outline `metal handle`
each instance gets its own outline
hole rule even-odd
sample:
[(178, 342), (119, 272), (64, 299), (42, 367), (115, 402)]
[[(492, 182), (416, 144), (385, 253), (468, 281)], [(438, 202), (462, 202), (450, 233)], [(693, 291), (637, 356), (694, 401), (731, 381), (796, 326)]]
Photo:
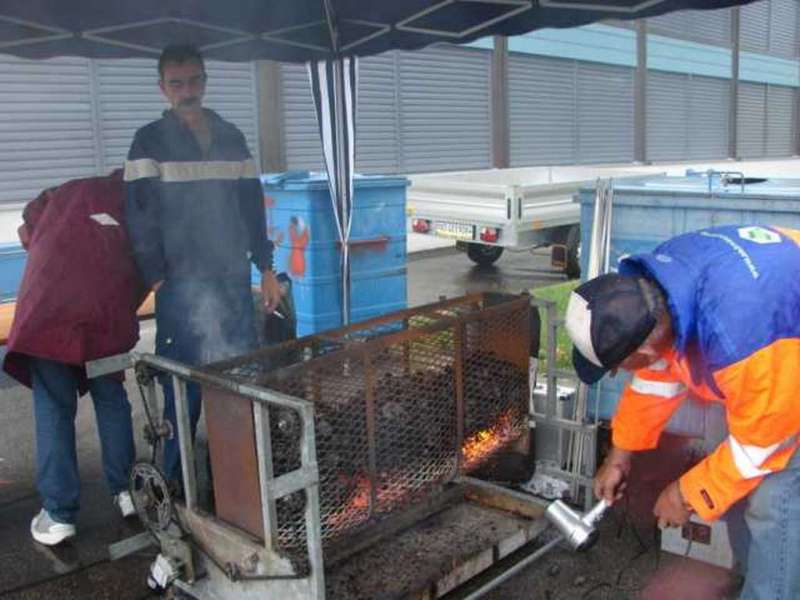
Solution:
[(602, 517), (603, 515), (610, 506), (606, 500), (601, 499), (582, 519), (585, 524), (590, 527), (594, 526)]

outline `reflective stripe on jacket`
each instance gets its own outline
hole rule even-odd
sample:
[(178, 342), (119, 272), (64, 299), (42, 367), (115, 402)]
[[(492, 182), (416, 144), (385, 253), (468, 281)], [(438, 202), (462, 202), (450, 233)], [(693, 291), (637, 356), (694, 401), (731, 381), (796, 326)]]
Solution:
[(227, 277), (249, 277), (251, 262), (262, 272), (272, 266), (272, 244), (267, 238), (263, 194), (255, 165), (242, 132), (212, 111), (205, 110), (211, 134), (211, 144), (205, 156), (191, 132), (172, 111), (165, 112), (164, 117), (136, 131), (125, 165), (127, 223), (136, 261), (147, 285), (173, 278), (217, 279)]
[(635, 372), (633, 380), (626, 386), (612, 424), (614, 446), (636, 451), (654, 448), (668, 420), (689, 393), (700, 400), (722, 402), (726, 407), (729, 436), (716, 450), (680, 478), (682, 494), (703, 519), (719, 518), (732, 504), (752, 491), (766, 474), (783, 469), (800, 444), (800, 274), (800, 231), (773, 228), (728, 226), (682, 235), (659, 246), (652, 254), (631, 257), (620, 264), (620, 273), (644, 274), (658, 282), (666, 293), (676, 344), (658, 363)]

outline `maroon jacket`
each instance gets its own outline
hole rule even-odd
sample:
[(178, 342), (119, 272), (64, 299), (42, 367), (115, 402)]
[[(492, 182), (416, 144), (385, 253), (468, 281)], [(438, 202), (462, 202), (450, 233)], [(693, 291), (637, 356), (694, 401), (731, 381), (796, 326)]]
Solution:
[(11, 327), (3, 369), (27, 387), (31, 384), (28, 360), (31, 355), (81, 367), (86, 361), (129, 351), (138, 340), (138, 324), (136, 310), (144, 297), (144, 288), (132, 255), (124, 221), (124, 195), (122, 173), (120, 169), (108, 176), (74, 180), (46, 191), (27, 205), (23, 213), (24, 227), (21, 236), (28, 252), (25, 270), (17, 298), (14, 320)]

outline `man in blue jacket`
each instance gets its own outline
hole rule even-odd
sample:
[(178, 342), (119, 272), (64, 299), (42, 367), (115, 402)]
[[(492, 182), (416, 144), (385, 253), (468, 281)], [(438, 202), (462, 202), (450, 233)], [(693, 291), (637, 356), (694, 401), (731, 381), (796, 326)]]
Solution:
[[(137, 130), (125, 166), (127, 222), (137, 264), (147, 285), (156, 292), (156, 353), (191, 365), (203, 364), (252, 350), (256, 344), (255, 317), (250, 281), (250, 262), (262, 273), (261, 291), (267, 311), (273, 311), (282, 295), (272, 268), (272, 243), (267, 239), (263, 196), (255, 165), (242, 132), (202, 104), (207, 78), (202, 55), (191, 46), (169, 46), (162, 52), (158, 65), (161, 91), (172, 107), (160, 119)], [(176, 432), (164, 445), (164, 468), (167, 479), (180, 480), (180, 461)], [(201, 410), (199, 387), (188, 385), (188, 400), (191, 426), (193, 435)], [(164, 381), (165, 417), (176, 429), (174, 395), (170, 381)]]

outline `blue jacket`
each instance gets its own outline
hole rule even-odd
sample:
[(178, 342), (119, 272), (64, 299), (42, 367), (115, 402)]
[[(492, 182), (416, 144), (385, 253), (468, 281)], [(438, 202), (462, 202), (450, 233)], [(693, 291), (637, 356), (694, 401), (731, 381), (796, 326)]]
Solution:
[(701, 401), (719, 402), (725, 405), (729, 435), (716, 450), (678, 479), (683, 496), (704, 519), (716, 519), (735, 502), (750, 493), (766, 475), (783, 469), (800, 446), (800, 385), (797, 373), (800, 362), (800, 231), (758, 226), (724, 226), (681, 235), (658, 246), (652, 253), (634, 256), (621, 262), (619, 271), (624, 274), (642, 273), (658, 282), (666, 294), (675, 342), (656, 362), (635, 372), (632, 381), (626, 386), (612, 424), (614, 446), (629, 450), (653, 449), (664, 426), (689, 393)]
[(250, 261), (262, 272), (272, 266), (272, 243), (267, 239), (263, 195), (254, 162), (248, 150), (243, 134), (234, 126), (210, 110), (206, 110), (212, 141), (206, 158), (191, 132), (172, 111), (166, 111), (161, 119), (144, 126), (136, 132), (125, 166), (126, 198), (126, 220), (137, 264), (148, 286), (165, 279), (215, 279), (233, 277), (249, 277)]

